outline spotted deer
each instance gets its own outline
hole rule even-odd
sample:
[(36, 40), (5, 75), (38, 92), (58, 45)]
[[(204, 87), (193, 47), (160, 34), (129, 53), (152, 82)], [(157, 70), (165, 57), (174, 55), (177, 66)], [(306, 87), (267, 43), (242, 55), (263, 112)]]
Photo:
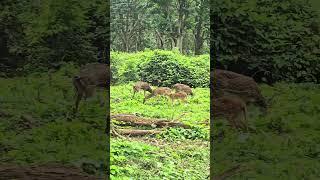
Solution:
[(176, 91), (176, 92), (180, 92), (180, 91), (184, 92), (188, 95), (193, 95), (192, 89), (187, 85), (178, 83), (174, 85), (173, 84), (172, 89)]
[[(110, 83), (109, 79), (111, 79), (108, 77), (111, 77), (110, 71), (110, 67), (106, 64), (98, 63), (89, 63), (82, 67), (81, 67), (80, 71), (78, 75), (73, 77), (72, 81), (75, 89), (76, 97), (74, 111), (74, 113), (77, 113), (79, 104), (82, 98), (86, 99), (93, 96), (96, 88), (107, 88)], [(101, 102), (101, 97), (100, 100)]]
[[(214, 118), (219, 117), (225, 118), (229, 122), (231, 126), (237, 129), (244, 128), (248, 130), (247, 119), (247, 111), (245, 102), (240, 98), (235, 96), (222, 96), (224, 97), (214, 98), (212, 103), (213, 109), (213, 116)], [(246, 122), (244, 122), (238, 117), (242, 114), (243, 116), (243, 120)]]
[(228, 79), (232, 79), (240, 77), (249, 77), (238, 73), (237, 73), (230, 71), (218, 69), (215, 69), (213, 75), (214, 73), (214, 75), (217, 79), (221, 79), (225, 78)]
[(148, 95), (144, 98), (143, 103), (145, 103), (147, 99), (149, 99), (153, 97), (160, 96), (169, 96), (170, 93), (171, 95), (171, 89), (167, 87), (159, 87), (152, 91), (152, 93)]
[(133, 85), (133, 94), (132, 98), (134, 98), (135, 94), (140, 91), (143, 90), (144, 92), (144, 98), (145, 96), (146, 91), (150, 92), (151, 94), (152, 92), (152, 91), (151, 87), (148, 83), (140, 81), (139, 81)]
[(182, 91), (178, 91), (180, 92), (171, 93), (168, 95), (172, 102), (172, 104), (173, 104), (175, 100), (183, 100), (181, 101), (186, 102), (187, 95), (188, 94)]
[(266, 99), (262, 96), (261, 91), (254, 79), (250, 77), (232, 72), (230, 71), (220, 70), (216, 70), (213, 72), (211, 72), (211, 77), (213, 80), (212, 85), (211, 87), (213, 91), (213, 95), (215, 98), (220, 97), (221, 97), (228, 94), (230, 95), (234, 95), (238, 96), (246, 102), (244, 103), (253, 103), (260, 107), (263, 112), (267, 112), (267, 106)]

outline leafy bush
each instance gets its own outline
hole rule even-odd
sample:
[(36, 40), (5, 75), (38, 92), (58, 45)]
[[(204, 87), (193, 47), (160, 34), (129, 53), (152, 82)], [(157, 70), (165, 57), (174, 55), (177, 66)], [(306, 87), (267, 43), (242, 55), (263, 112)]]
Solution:
[(138, 66), (139, 70), (139, 77), (140, 75), (142, 81), (150, 82), (152, 84), (158, 86), (165, 86), (169, 87), (176, 83), (181, 83), (190, 85), (193, 81), (189, 78), (191, 74), (188, 68), (178, 62), (174, 60), (170, 59), (170, 57), (166, 55), (163, 55), (155, 54), (149, 62), (141, 64)]
[(221, 1), (216, 1), (213, 10), (216, 21), (212, 22), (219, 24), (213, 33), (217, 37), (213, 39), (212, 45), (219, 49), (219, 54), (218, 63), (220, 68), (224, 68), (249, 75), (255, 75), (255, 80), (262, 80), (275, 81), (284, 80), (294, 82), (320, 82), (319, 73), (320, 67), (318, 61), (320, 53), (320, 39), (319, 16), (312, 8), (308, 1), (300, 0), (295, 1), (289, 0), (279, 1), (275, 0), (247, 1), (237, 1), (233, 0)]
[(111, 67), (112, 72), (115, 77), (114, 82), (119, 83), (126, 83), (132, 81), (136, 81), (141, 80), (149, 82), (153, 85), (162, 86), (169, 86), (175, 83), (185, 83), (191, 86), (196, 87), (207, 87), (209, 84), (209, 65), (210, 67), (209, 55), (191, 56), (182, 56), (179, 52), (158, 50), (153, 51), (149, 50), (145, 50), (144, 52), (130, 53), (111, 52), (111, 65), (114, 67)]

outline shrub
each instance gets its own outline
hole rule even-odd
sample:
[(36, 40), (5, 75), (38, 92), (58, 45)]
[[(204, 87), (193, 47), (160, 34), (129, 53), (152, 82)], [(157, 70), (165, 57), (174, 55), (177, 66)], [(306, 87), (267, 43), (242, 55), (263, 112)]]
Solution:
[(131, 81), (136, 81), (141, 80), (149, 82), (153, 85), (162, 86), (169, 86), (173, 84), (178, 82), (187, 84), (194, 87), (208, 87), (209, 83), (209, 65), (210, 67), (209, 55), (191, 56), (182, 56), (179, 52), (159, 50), (147, 50), (142, 52), (132, 53), (111, 52), (111, 68), (112, 72), (115, 77), (114, 82), (119, 83), (117, 84), (127, 83)]
[(218, 26), (213, 33), (214, 37), (212, 44), (218, 48), (219, 56), (218, 60), (221, 67), (237, 72), (243, 73), (251, 76), (255, 74), (255, 79), (260, 81), (266, 79), (271, 82), (283, 80), (294, 82), (320, 82), (319, 73), (320, 67), (318, 62), (320, 49), (320, 38), (319, 17), (308, 2), (304, 0), (298, 0), (294, 1), (290, 0), (279, 1), (275, 0), (264, 0), (253, 2), (250, 1), (220, 0), (214, 3), (220, 3), (214, 6), (213, 10), (216, 21), (211, 23), (217, 23)]
[(140, 75), (142, 81), (148, 82), (154, 85), (159, 86), (165, 86), (169, 87), (176, 83), (181, 83), (191, 85), (192, 81), (190, 78), (191, 74), (188, 68), (187, 67), (166, 55), (155, 54), (150, 61), (147, 62), (139, 65), (138, 67), (139, 71), (139, 77)]

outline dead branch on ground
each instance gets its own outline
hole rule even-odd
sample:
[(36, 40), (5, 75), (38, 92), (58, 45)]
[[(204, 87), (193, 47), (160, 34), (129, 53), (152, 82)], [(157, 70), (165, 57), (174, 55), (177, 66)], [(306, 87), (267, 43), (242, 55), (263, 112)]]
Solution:
[(128, 124), (132, 126), (146, 126), (153, 127), (155, 126), (159, 128), (166, 127), (180, 127), (188, 129), (191, 128), (190, 126), (180, 122), (174, 122), (163, 119), (155, 119), (139, 117), (134, 115), (126, 114), (118, 114), (116, 115), (112, 115), (111, 118), (112, 119), (123, 122), (123, 123)]

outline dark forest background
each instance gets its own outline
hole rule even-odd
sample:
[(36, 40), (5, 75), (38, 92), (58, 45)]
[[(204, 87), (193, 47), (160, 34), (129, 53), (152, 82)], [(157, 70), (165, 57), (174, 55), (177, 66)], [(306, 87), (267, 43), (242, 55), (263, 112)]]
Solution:
[[(272, 84), (278, 81), (303, 82), (320, 82), (320, 66), (319, 62), (320, 58), (320, 5), (319, 1), (298, 0), (285, 0), (283, 1), (271, 0), (247, 1), (222, 0), (212, 1), (212, 24), (214, 28), (212, 32), (212, 46), (214, 50), (218, 50), (218, 59), (211, 59), (216, 68), (227, 69), (254, 77), (256, 81)], [(212, 56), (215, 56), (216, 51), (212, 51)]]
[(61, 62), (74, 62), (77, 64), (81, 64), (89, 62), (105, 61), (109, 54), (108, 41), (109, 37), (108, 1), (102, 0), (92, 0), (88, 1), (82, 0), (2, 0), (0, 3), (0, 71), (2, 76), (14, 73), (32, 71), (36, 69), (40, 69), (55, 68)]

